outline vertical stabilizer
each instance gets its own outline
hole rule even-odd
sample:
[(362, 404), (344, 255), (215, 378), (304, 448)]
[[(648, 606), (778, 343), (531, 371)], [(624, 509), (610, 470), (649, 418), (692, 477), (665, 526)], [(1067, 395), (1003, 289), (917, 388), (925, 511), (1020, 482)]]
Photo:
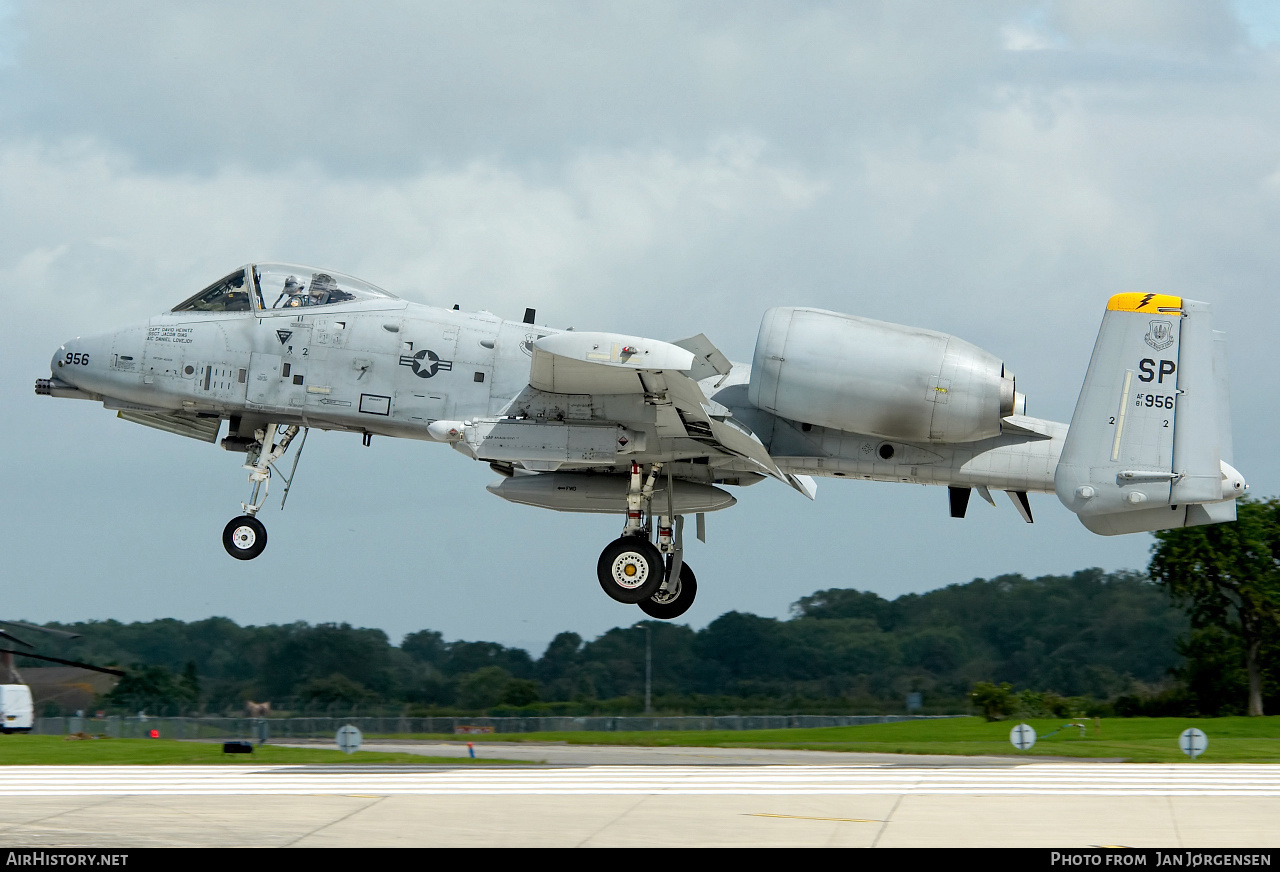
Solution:
[(1055, 475), (1056, 494), (1092, 531), (1109, 535), (1234, 520), (1234, 497), (1244, 492), (1243, 481), (1223, 460), (1230, 452), (1230, 427), (1226, 381), (1225, 342), (1213, 330), (1209, 304), (1167, 295), (1130, 293), (1113, 296), (1108, 305)]
[(1213, 361), (1216, 394), (1218, 399), (1217, 420), (1219, 427), (1219, 445), (1221, 460), (1229, 465), (1234, 463), (1230, 405), (1229, 373), (1227, 361), (1227, 341), (1225, 332), (1213, 331), (1214, 356)]
[(1177, 475), (1172, 484), (1170, 502), (1174, 504), (1211, 502), (1222, 499), (1219, 407), (1214, 369), (1214, 333), (1207, 304), (1184, 299), (1181, 335), (1178, 347), (1177, 399), (1172, 469)]

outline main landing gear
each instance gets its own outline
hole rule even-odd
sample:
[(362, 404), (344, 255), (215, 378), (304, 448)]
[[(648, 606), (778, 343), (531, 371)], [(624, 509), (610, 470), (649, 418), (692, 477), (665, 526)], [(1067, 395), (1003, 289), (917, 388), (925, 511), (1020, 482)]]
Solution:
[[(262, 553), (267, 543), (267, 533), (264, 525), (255, 517), (266, 499), (275, 462), (282, 457), (300, 430), (296, 425), (283, 426), (270, 424), (263, 429), (255, 430), (253, 442), (237, 437), (229, 437), (223, 441), (223, 447), (229, 450), (243, 448), (247, 451), (245, 469), (249, 470), (249, 481), (252, 485), (250, 501), (241, 505), (244, 514), (231, 520), (224, 528), (222, 539), (225, 550), (232, 557), (241, 560), (252, 560)], [(278, 470), (285, 483), (281, 504), (283, 509), (305, 441), (308, 430), (303, 430), (303, 438), (295, 455), (293, 466), (288, 477)]]
[(639, 607), (644, 613), (655, 619), (670, 620), (683, 615), (693, 603), (697, 590), (696, 578), (691, 568), (686, 564), (682, 564), (675, 584), (662, 587), (648, 599), (640, 602)]
[(661, 464), (654, 464), (645, 480), (638, 465), (633, 463), (628, 498), (627, 522), (622, 536), (604, 548), (597, 565), (598, 580), (605, 593), (618, 602), (637, 605), (650, 617), (669, 620), (683, 615), (693, 603), (697, 588), (694, 572), (683, 562), (682, 534), (684, 517), (672, 514), (673, 487), (668, 478), (668, 513), (658, 516), (657, 545), (652, 542), (652, 515), (647, 515), (645, 509), (650, 505)]

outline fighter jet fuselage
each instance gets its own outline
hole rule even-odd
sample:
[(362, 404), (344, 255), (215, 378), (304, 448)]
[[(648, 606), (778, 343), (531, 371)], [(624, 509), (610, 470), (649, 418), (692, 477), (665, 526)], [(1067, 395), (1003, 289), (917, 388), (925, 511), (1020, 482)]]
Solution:
[(697, 585), (683, 559), (682, 518), (733, 506), (732, 488), (775, 478), (813, 499), (815, 476), (948, 485), (952, 517), (963, 517), (970, 491), (1006, 490), (1024, 521), (1033, 521), (1027, 493), (1052, 491), (1094, 531), (1108, 534), (1230, 520), (1244, 483), (1223, 455), (1230, 445), (1226, 390), (1212, 363), (1226, 346), (1212, 333), (1207, 305), (1158, 295), (1120, 295), (1112, 299), (1072, 425), (1031, 418), (1011, 372), (992, 354), (946, 334), (813, 309), (777, 308), (765, 314), (751, 365), (730, 363), (703, 334), (673, 343), (626, 334), (562, 330), (495, 316), (408, 302), (352, 277), (290, 265), (258, 264), (237, 271), (144, 325), (76, 339), (59, 348), (36, 392), (99, 401), (129, 421), (214, 443), (228, 420), (222, 447), (245, 453), (254, 495), (223, 533), (231, 556), (250, 560), (264, 548), (267, 534), (257, 518), (274, 466), (298, 433), (317, 429), (444, 442), (502, 475), (489, 491), (514, 502), (565, 511), (616, 513), (626, 519), (622, 536), (602, 553), (597, 575), (606, 592), (657, 617), (674, 617), (687, 609)]

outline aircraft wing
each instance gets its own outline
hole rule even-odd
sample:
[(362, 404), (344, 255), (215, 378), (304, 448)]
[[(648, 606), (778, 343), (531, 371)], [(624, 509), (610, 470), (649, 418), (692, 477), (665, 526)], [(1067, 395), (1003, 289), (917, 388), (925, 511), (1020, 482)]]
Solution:
[(597, 332), (569, 332), (542, 337), (534, 342), (530, 385), (538, 390), (561, 394), (639, 394), (655, 409), (657, 434), (661, 438), (686, 438), (700, 441), (719, 452), (746, 459), (762, 471), (809, 495), (809, 491), (780, 470), (758, 438), (731, 418), (726, 410), (706, 397), (689, 373), (701, 368), (721, 372), (717, 364), (728, 362), (704, 336), (695, 337), (697, 353), (675, 344), (639, 337)]
[[(216, 441), (222, 420), (218, 417), (202, 418), (177, 412), (158, 410), (151, 412), (139, 411), (135, 409), (119, 409), (116, 414), (120, 419), (179, 435), (211, 443)], [(109, 400), (103, 405), (110, 408), (112, 404)]]

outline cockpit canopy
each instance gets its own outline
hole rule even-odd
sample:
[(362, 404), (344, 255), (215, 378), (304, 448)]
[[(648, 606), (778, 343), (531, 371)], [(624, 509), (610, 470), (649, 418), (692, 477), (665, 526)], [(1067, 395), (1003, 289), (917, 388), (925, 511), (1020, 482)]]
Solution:
[(398, 299), (393, 295), (366, 282), (343, 274), (296, 265), (265, 263), (245, 267), (221, 279), (177, 306), (172, 311), (240, 312), (282, 310), (327, 306), (343, 302)]

